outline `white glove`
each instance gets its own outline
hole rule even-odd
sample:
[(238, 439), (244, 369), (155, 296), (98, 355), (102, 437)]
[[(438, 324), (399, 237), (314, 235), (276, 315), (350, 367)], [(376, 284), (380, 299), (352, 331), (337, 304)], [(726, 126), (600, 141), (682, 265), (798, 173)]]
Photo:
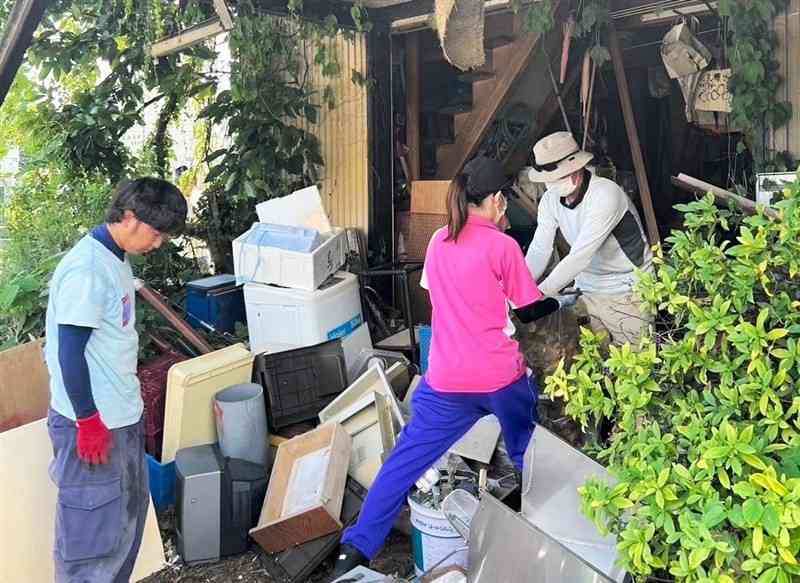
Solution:
[(573, 306), (576, 304), (580, 294), (568, 294), (566, 295), (558, 295), (554, 297), (558, 302), (561, 309), (566, 307)]

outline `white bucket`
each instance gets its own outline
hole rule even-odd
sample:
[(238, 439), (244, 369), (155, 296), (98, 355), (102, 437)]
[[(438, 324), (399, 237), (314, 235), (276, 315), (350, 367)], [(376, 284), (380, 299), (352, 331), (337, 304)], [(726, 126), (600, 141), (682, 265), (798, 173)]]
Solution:
[[(410, 519), (412, 527), (412, 552), (414, 560), (416, 576), (419, 576), (427, 570), (435, 566), (439, 568), (456, 565), (467, 568), (468, 556), (467, 543), (452, 526), (441, 511), (424, 506), (415, 501), (409, 496), (407, 500), (410, 508)], [(464, 550), (455, 552), (459, 547)]]

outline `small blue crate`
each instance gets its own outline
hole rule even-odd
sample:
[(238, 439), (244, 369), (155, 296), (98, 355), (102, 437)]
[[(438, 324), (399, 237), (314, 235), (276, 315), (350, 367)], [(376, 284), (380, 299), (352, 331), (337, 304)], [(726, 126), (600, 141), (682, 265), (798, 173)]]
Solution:
[(176, 479), (175, 464), (174, 460), (164, 465), (148, 454), (145, 454), (149, 471), (149, 486), (152, 499), (156, 510), (163, 511), (175, 504), (175, 485)]
[(236, 285), (235, 276), (228, 274), (221, 274), (187, 283), (186, 309), (188, 322), (196, 328), (206, 329), (210, 327), (219, 332), (234, 332), (236, 322), (246, 323), (244, 299), (242, 287)]

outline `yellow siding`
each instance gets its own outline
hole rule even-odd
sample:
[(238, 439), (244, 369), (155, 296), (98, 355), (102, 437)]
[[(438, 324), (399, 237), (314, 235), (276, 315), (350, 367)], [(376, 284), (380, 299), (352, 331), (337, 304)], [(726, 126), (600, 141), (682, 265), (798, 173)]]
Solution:
[[(317, 136), (320, 142), (324, 166), (321, 172), (320, 190), (332, 223), (341, 227), (358, 227), (367, 235), (369, 225), (371, 184), (369, 172), (369, 157), (368, 91), (366, 87), (352, 82), (352, 72), (357, 71), (367, 78), (367, 53), (365, 36), (357, 33), (354, 40), (348, 40), (341, 36), (324, 41), (337, 56), (341, 71), (339, 75), (327, 78), (322, 76), (321, 67), (313, 64), (314, 47), (309, 47), (308, 53), (311, 69), (309, 78), (313, 88), (317, 91), (320, 104), (318, 124), (306, 124), (307, 129)], [(335, 98), (335, 107), (330, 110), (327, 104), (321, 103), (323, 90), (328, 84), (332, 87)]]
[(773, 147), (778, 151), (789, 150), (795, 158), (800, 158), (800, 0), (791, 0), (788, 5), (786, 11), (776, 18), (774, 29), (778, 37), (778, 46), (776, 50), (776, 55), (780, 64), (780, 74), (784, 80), (784, 84), (779, 90), (779, 99), (792, 102), (793, 112), (792, 118), (787, 126), (776, 129), (772, 137)]

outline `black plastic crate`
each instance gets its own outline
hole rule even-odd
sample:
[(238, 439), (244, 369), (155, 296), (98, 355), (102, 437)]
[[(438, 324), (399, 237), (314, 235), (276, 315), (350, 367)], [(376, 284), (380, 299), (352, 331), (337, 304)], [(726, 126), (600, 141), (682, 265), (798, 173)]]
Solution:
[(348, 386), (347, 379), (347, 370), (341, 343), (338, 339), (313, 346), (273, 354), (265, 353), (256, 356), (253, 368), (253, 382), (260, 384), (264, 389), (266, 396), (265, 400), (270, 429), (274, 431), (295, 423), (315, 419), (321, 410)]

